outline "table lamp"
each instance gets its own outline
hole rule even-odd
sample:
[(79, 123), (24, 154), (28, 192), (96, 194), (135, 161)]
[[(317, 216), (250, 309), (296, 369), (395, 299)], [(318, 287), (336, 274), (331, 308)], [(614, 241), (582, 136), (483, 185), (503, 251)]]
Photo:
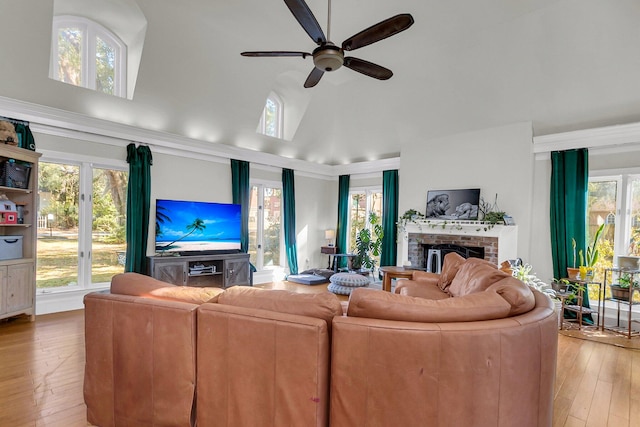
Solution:
[(332, 229), (329, 229), (325, 230), (325, 238), (327, 241), (327, 246), (333, 246), (333, 240), (335, 237), (335, 231)]

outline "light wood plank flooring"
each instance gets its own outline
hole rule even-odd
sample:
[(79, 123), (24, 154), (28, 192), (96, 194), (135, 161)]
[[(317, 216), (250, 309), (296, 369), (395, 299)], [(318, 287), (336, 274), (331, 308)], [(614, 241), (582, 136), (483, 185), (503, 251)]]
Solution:
[[(82, 390), (84, 362), (83, 310), (36, 317), (33, 323), (24, 318), (0, 322), (0, 426), (7, 427), (38, 426), (87, 426)], [(554, 410), (554, 427), (593, 426), (625, 426), (632, 427), (640, 425), (640, 352), (598, 343), (560, 336)], [(301, 287), (298, 292), (316, 292), (321, 290), (319, 286)], [(274, 288), (292, 288), (287, 284), (273, 284)]]

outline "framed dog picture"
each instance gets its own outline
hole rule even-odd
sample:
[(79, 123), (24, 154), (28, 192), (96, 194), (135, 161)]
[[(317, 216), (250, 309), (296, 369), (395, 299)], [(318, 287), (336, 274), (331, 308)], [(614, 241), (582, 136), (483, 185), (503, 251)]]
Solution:
[(459, 190), (429, 190), (427, 194), (426, 218), (432, 218), (452, 220), (478, 220), (478, 210), (480, 198), (480, 189), (461, 189)]

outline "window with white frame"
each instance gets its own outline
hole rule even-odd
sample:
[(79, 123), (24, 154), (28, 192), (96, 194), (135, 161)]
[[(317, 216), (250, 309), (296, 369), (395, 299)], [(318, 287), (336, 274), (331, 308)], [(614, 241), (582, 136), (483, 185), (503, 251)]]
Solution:
[(96, 22), (82, 17), (65, 15), (53, 17), (53, 26), (51, 56), (50, 77), (59, 81), (126, 98), (126, 46), (115, 34)]
[(115, 162), (101, 166), (93, 162), (70, 159), (44, 159), (39, 162), (38, 187), (39, 207), (38, 211), (37, 276), (36, 285), (39, 293), (90, 288), (108, 283), (113, 275), (124, 272), (125, 250), (126, 205), (128, 176), (126, 163)]
[(279, 96), (272, 92), (271, 92), (266, 101), (265, 106), (260, 121), (258, 129), (259, 132), (265, 135), (277, 138), (282, 138), (283, 130), (283, 103)]
[(588, 209), (588, 232), (587, 241), (591, 241), (599, 225), (606, 224), (597, 246), (599, 253), (599, 261), (595, 273), (615, 264), (616, 257), (622, 255), (640, 256), (640, 171), (627, 172), (622, 170), (620, 174), (597, 176), (591, 176), (589, 180)]
[(282, 230), (282, 193), (281, 182), (251, 182), (249, 210), (249, 243), (248, 252), (250, 256), (250, 261), (258, 271), (276, 269), (282, 266), (284, 244)]
[(348, 244), (349, 252), (354, 252), (356, 248), (356, 240), (358, 232), (364, 228), (372, 229), (372, 225), (369, 222), (370, 215), (373, 211), (381, 220), (382, 214), (382, 189), (378, 187), (372, 188), (354, 189), (350, 190), (349, 207), (349, 227)]

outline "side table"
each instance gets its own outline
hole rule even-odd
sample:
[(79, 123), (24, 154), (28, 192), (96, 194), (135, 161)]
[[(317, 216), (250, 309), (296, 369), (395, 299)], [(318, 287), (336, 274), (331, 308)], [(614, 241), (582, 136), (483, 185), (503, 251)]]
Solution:
[[(615, 327), (611, 326), (605, 326), (604, 321), (605, 310), (604, 297), (603, 300), (603, 316), (602, 329), (604, 329), (623, 334), (630, 339), (634, 336), (640, 335), (640, 331), (632, 329), (632, 323), (638, 323), (638, 319), (633, 319), (633, 305), (637, 304), (634, 300), (634, 295), (636, 292), (640, 293), (640, 289), (636, 286), (630, 286), (626, 299), (619, 297), (613, 295), (613, 288), (611, 300), (617, 303), (617, 322)], [(615, 276), (619, 279), (621, 275), (629, 275), (632, 284), (637, 282), (636, 275), (640, 275), (640, 270), (615, 267), (605, 269), (605, 290), (608, 285), (611, 288), (615, 281)], [(627, 322), (626, 327), (622, 327), (620, 323), (620, 313), (621, 311), (620, 304), (626, 304), (628, 309), (627, 314)]]
[[(601, 302), (602, 284), (599, 282), (565, 278), (571, 284), (579, 286), (578, 293), (568, 292), (559, 292), (557, 296), (561, 299), (562, 305), (562, 311), (561, 309), (562, 319), (560, 329), (563, 329), (564, 317), (564, 311), (567, 310), (575, 313), (579, 331), (583, 325), (583, 316), (590, 314), (597, 314), (597, 320), (595, 323), (596, 329), (599, 328), (602, 317), (600, 313)], [(584, 293), (586, 290), (588, 296), (588, 285), (598, 285), (598, 306), (597, 311), (588, 307), (583, 307), (584, 297)], [(576, 304), (566, 304), (566, 299), (572, 295), (575, 296)]]
[(322, 246), (321, 249), (321, 253), (323, 254), (327, 254), (329, 259), (328, 262), (328, 269), (332, 269), (332, 260), (331, 255), (335, 255), (337, 252), (337, 248), (334, 246)]
[(379, 269), (383, 275), (382, 290), (384, 291), (391, 292), (391, 280), (399, 278), (411, 279), (415, 270), (407, 269), (403, 267), (391, 266), (384, 266)]

